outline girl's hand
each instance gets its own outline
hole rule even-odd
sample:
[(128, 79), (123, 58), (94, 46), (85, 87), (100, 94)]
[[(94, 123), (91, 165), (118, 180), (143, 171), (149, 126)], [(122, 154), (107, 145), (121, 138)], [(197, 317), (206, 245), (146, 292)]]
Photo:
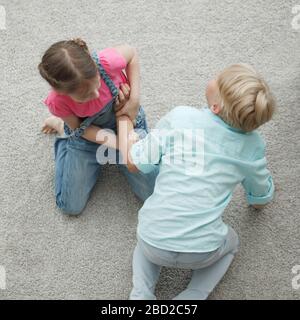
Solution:
[(140, 104), (139, 101), (134, 99), (130, 98), (120, 110), (116, 112), (116, 116), (119, 117), (123, 115), (126, 115), (134, 122), (138, 113), (139, 108)]
[(119, 103), (119, 107), (116, 108), (116, 117), (119, 117), (123, 115), (127, 115), (132, 121), (134, 121), (137, 115), (140, 104), (139, 105), (139, 100), (132, 97), (130, 97), (130, 88), (128, 84), (123, 84), (120, 86), (119, 97), (118, 96)]
[(128, 101), (130, 97), (130, 89), (129, 85), (125, 83), (120, 86), (120, 88), (118, 96), (116, 100), (115, 107), (115, 111), (117, 112), (123, 108)]

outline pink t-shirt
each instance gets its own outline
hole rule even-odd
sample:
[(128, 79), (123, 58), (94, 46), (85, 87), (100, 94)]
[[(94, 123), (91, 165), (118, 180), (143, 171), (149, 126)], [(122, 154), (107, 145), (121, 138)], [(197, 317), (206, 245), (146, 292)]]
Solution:
[[(101, 85), (99, 89), (99, 97), (84, 103), (75, 102), (72, 98), (66, 95), (59, 94), (53, 90), (49, 93), (48, 97), (43, 101), (48, 107), (49, 111), (54, 115), (60, 117), (66, 117), (71, 115), (75, 115), (82, 118), (91, 116), (95, 114), (105, 107), (106, 104), (111, 101), (112, 97), (109, 89), (104, 82), (101, 78)], [(118, 89), (122, 83), (129, 83), (123, 71), (126, 67), (127, 64), (125, 58), (113, 48), (107, 48), (99, 52), (99, 56), (100, 62), (109, 76)]]

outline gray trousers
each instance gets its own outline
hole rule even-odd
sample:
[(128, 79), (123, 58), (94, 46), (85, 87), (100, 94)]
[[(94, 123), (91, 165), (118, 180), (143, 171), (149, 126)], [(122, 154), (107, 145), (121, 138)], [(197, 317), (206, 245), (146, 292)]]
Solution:
[(156, 300), (155, 287), (159, 277), (161, 266), (188, 269), (193, 269), (191, 281), (186, 289), (173, 299), (176, 300), (205, 300), (225, 274), (231, 263), (235, 254), (238, 250), (239, 242), (236, 232), (230, 227), (227, 236), (222, 246), (218, 249), (212, 252), (204, 253), (187, 253), (167, 251), (159, 249), (148, 244), (139, 238), (137, 245), (134, 251), (133, 260), (133, 288), (130, 295), (130, 299), (135, 300)]

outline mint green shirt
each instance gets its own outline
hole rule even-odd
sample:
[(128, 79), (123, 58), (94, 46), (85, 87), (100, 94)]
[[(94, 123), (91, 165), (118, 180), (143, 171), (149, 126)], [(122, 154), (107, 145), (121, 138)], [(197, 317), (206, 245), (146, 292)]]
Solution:
[(155, 247), (166, 250), (180, 252), (209, 252), (217, 249), (222, 245), (228, 230), (227, 226), (222, 220), (222, 214), (230, 201), (235, 187), (241, 182), (246, 192), (248, 204), (265, 204), (272, 200), (274, 191), (273, 180), (266, 166), (265, 149), (265, 144), (260, 135), (255, 131), (247, 133), (229, 126), (219, 117), (211, 112), (209, 108), (198, 109), (190, 107), (176, 107), (159, 121), (156, 127), (143, 139), (134, 144), (130, 152), (133, 161), (140, 171), (147, 173), (159, 165), (159, 172), (153, 193), (145, 202), (139, 213), (137, 234), (146, 242)]

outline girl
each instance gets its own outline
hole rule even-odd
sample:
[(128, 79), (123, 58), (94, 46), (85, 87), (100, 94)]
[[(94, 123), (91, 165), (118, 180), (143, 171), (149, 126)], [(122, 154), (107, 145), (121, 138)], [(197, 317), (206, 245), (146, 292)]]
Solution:
[[(45, 102), (53, 116), (46, 120), (43, 127), (43, 132), (48, 133), (57, 132), (64, 135), (56, 138), (55, 145), (55, 192), (57, 205), (66, 214), (80, 214), (84, 208), (101, 171), (101, 165), (97, 162), (96, 155), (99, 144), (104, 143), (108, 146), (117, 149), (117, 144), (115, 136), (102, 129), (110, 129), (116, 132), (116, 116), (127, 115), (134, 123), (136, 129), (148, 131), (144, 112), (139, 103), (139, 64), (137, 52), (132, 47), (125, 45), (107, 49), (91, 54), (85, 42), (81, 39), (56, 42), (46, 51), (38, 68), (41, 75), (50, 85), (52, 89)], [(125, 165), (119, 165), (134, 192), (143, 201), (152, 193), (157, 172), (149, 174), (130, 173)]]

